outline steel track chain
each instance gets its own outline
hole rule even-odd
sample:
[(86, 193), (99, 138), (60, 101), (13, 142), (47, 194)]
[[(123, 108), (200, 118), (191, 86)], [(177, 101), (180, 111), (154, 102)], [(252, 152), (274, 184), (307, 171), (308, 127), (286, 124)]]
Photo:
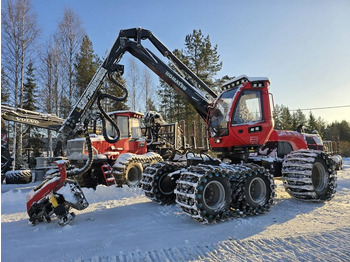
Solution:
[(116, 180), (117, 185), (120, 186), (126, 184), (126, 174), (125, 172), (128, 166), (132, 163), (139, 163), (143, 165), (143, 166), (151, 164), (153, 162), (158, 162), (163, 160), (161, 156), (155, 153), (149, 153), (144, 155), (130, 154), (130, 157), (122, 160), (124, 161), (119, 161), (117, 166), (114, 164), (112, 168), (113, 168), (113, 174)]
[[(160, 185), (162, 179), (166, 176), (172, 173), (177, 172), (182, 169), (185, 165), (184, 163), (180, 162), (162, 161), (164, 162), (157, 162), (152, 165), (147, 167), (144, 171), (142, 175), (141, 186), (146, 196), (152, 200), (158, 202), (162, 204), (175, 204), (175, 195), (174, 193), (170, 188), (167, 193), (162, 192)], [(174, 190), (176, 185), (174, 184)]]
[[(293, 151), (285, 157), (282, 169), (282, 181), (287, 192), (293, 197), (304, 200), (319, 201), (328, 201), (332, 199), (336, 191), (337, 184), (336, 183), (337, 178), (336, 175), (335, 164), (330, 155), (323, 151), (303, 149), (297, 151)], [(327, 192), (323, 195), (317, 195), (314, 189), (312, 174), (312, 170), (316, 159), (322, 159), (327, 166), (328, 178)]]
[[(260, 214), (269, 211), (273, 203), (273, 199), (276, 195), (275, 190), (276, 187), (274, 183), (273, 178), (265, 169), (257, 165), (252, 164), (226, 165), (221, 165), (219, 166), (201, 165), (189, 167), (186, 172), (181, 172), (180, 178), (177, 182), (177, 186), (175, 191), (176, 195), (176, 202), (185, 213), (189, 215), (194, 219), (202, 223), (215, 223), (234, 218)], [(206, 213), (198, 199), (202, 197), (203, 184), (213, 176), (226, 178), (229, 182), (232, 190), (232, 202), (229, 208), (214, 216)], [(269, 180), (271, 191), (267, 197), (267, 201), (262, 205), (255, 208), (249, 206), (245, 198), (245, 182), (248, 177), (259, 175), (257, 174), (261, 174)]]

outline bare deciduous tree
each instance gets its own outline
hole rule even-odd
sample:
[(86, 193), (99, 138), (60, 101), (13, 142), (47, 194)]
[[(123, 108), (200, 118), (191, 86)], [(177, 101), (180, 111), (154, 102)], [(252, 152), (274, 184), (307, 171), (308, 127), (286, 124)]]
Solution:
[(145, 66), (144, 71), (144, 80), (145, 96), (145, 108), (146, 112), (149, 111), (148, 104), (148, 102), (150, 98), (150, 90), (151, 80), (149, 72), (147, 68)]
[(73, 101), (74, 79), (74, 66), (76, 55), (78, 51), (85, 33), (79, 18), (71, 8), (65, 9), (63, 17), (61, 21), (58, 26), (58, 30), (55, 36), (55, 40), (59, 47), (60, 52), (61, 56), (61, 64), (62, 86), (60, 91), (61, 101), (61, 107), (60, 114), (62, 117), (66, 117), (75, 101)]
[[(33, 52), (35, 52), (35, 42), (39, 34), (39, 30), (36, 21), (36, 15), (33, 11), (29, 0), (7, 0), (2, 9), (2, 34), (2, 64), (8, 73), (9, 79), (13, 88), (13, 103), (15, 107), (23, 107), (23, 94), (24, 70), (30, 60), (33, 56)], [(16, 139), (14, 139), (15, 159), (15, 163), (21, 163), (22, 149), (22, 125), (15, 126), (14, 132), (16, 135)]]
[[(46, 52), (42, 54), (41, 61), (40, 76), (42, 85), (42, 89), (41, 96), (43, 103), (44, 107), (43, 109), (48, 113), (52, 114), (59, 115), (59, 80), (60, 82), (59, 67), (60, 53), (58, 47), (56, 43), (49, 42), (45, 51)], [(49, 147), (50, 149), (49, 155), (52, 156), (52, 147), (53, 149), (52, 140), (52, 131), (48, 130)]]
[(144, 87), (145, 97), (145, 112), (152, 111), (156, 111), (154, 101), (155, 95), (154, 88), (152, 84), (152, 80), (151, 76), (150, 71), (147, 67), (144, 67), (143, 83)]
[(137, 95), (136, 90), (138, 85), (139, 79), (139, 71), (138, 67), (134, 58), (131, 58), (129, 61), (129, 66), (130, 68), (128, 76), (131, 81), (131, 86), (129, 86), (130, 91), (128, 91), (132, 94), (130, 96), (131, 98), (130, 102), (131, 104), (131, 110), (136, 111), (137, 99)]

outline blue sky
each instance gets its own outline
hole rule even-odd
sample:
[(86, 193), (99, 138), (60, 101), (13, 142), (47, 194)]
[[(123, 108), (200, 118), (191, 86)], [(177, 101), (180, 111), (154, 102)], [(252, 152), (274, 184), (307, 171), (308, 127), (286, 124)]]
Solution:
[[(93, 43), (95, 52), (102, 57), (118, 35), (119, 30), (140, 26), (150, 30), (170, 49), (183, 48), (185, 36), (195, 29), (201, 29), (204, 34), (209, 35), (212, 43), (217, 45), (223, 67), (218, 77), (225, 75), (236, 76), (243, 74), (251, 76), (268, 76), (271, 80), (271, 91), (274, 95), (274, 103), (286, 105), (291, 109), (304, 108), (312, 108), (350, 105), (350, 0), (265, 0), (225, 1), (193, 0), (163, 1), (81, 0), (32, 0), (33, 6), (38, 16), (38, 22), (42, 30), (44, 40), (55, 31), (66, 7), (72, 8), (80, 18), (85, 29)], [(345, 120), (350, 121), (350, 107), (338, 109), (314, 110), (314, 114), (321, 117), (328, 122)]]

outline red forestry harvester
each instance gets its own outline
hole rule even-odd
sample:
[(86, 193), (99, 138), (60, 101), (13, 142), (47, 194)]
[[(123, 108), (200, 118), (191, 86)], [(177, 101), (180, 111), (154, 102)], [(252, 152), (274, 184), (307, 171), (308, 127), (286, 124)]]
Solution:
[[(116, 111), (107, 113), (118, 126), (120, 131), (120, 139), (113, 143), (108, 143), (102, 135), (96, 135), (96, 126), (94, 127), (95, 131), (90, 137), (94, 154), (93, 164), (90, 170), (84, 174), (76, 177), (80, 184), (82, 186), (95, 188), (97, 184), (114, 184), (113, 178), (110, 174), (114, 175), (115, 181), (118, 186), (126, 184), (129, 186), (138, 186), (141, 180), (144, 168), (152, 163), (167, 159), (173, 155), (174, 151), (179, 148), (178, 138), (179, 132), (176, 124), (168, 124), (163, 121), (158, 121), (162, 118), (160, 114), (155, 112), (147, 112), (146, 117), (141, 113), (129, 111)], [(86, 142), (84, 138), (76, 138), (67, 141), (67, 147), (66, 149), (67, 157), (74, 166), (81, 166), (87, 160), (88, 154), (86, 146)], [(107, 128), (107, 134), (113, 134), (115, 130), (110, 124)], [(142, 119), (144, 123), (144, 128), (141, 124)]]
[[(331, 200), (335, 192), (336, 182), (336, 174), (333, 161), (328, 154), (321, 150), (308, 148), (307, 136), (296, 132), (274, 130), (272, 95), (269, 91), (270, 81), (265, 77), (248, 77), (244, 75), (233, 79), (224, 84), (221, 93), (217, 94), (212, 90), (176, 57), (171, 51), (148, 30), (135, 28), (121, 31), (103, 63), (97, 71), (78, 102), (60, 128), (58, 138), (58, 149), (77, 133), (77, 127), (89, 120), (88, 112), (94, 102), (97, 101), (103, 122), (103, 136), (108, 143), (115, 143), (122, 137), (117, 123), (106, 114), (101, 106), (101, 99), (108, 98), (120, 101), (126, 98), (118, 98), (100, 93), (103, 82), (107, 75), (124, 90), (126, 89), (115, 81), (113, 73), (123, 73), (123, 66), (118, 63), (127, 51), (142, 62), (192, 104), (202, 118), (206, 121), (211, 149), (219, 154), (219, 158), (214, 158), (208, 155), (187, 154), (187, 161), (164, 161), (156, 163), (146, 168), (142, 176), (141, 184), (146, 195), (155, 200), (164, 203), (176, 202), (184, 212), (200, 222), (216, 222), (237, 216), (262, 213), (268, 211), (273, 203), (275, 192), (274, 175), (281, 175), (287, 191), (296, 198), (317, 201)], [(48, 205), (54, 206), (56, 202), (50, 198), (46, 205), (38, 205), (36, 209), (29, 213), (32, 221), (48, 217), (44, 210), (56, 210)], [(153, 52), (142, 45), (144, 40), (149, 40), (161, 54), (174, 64), (173, 69), (156, 56)], [(89, 160), (85, 166), (78, 171), (68, 170), (68, 174), (84, 173), (92, 165), (92, 153), (89, 149)], [(108, 120), (115, 131), (115, 135), (108, 134), (104, 119)], [(266, 149), (266, 156), (258, 159), (250, 155)], [(57, 199), (61, 199), (55, 189), (51, 192)]]

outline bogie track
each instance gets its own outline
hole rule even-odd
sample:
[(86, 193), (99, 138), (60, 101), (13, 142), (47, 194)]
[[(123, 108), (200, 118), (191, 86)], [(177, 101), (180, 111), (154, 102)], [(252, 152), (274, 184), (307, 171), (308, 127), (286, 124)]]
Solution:
[(218, 222), (239, 216), (254, 215), (268, 211), (273, 203), (275, 185), (271, 175), (266, 172), (265, 169), (253, 164), (243, 164), (239, 165), (222, 165), (218, 166), (204, 165), (192, 166), (182, 173), (177, 183), (176, 191), (176, 202), (183, 211), (199, 222), (208, 223)]

